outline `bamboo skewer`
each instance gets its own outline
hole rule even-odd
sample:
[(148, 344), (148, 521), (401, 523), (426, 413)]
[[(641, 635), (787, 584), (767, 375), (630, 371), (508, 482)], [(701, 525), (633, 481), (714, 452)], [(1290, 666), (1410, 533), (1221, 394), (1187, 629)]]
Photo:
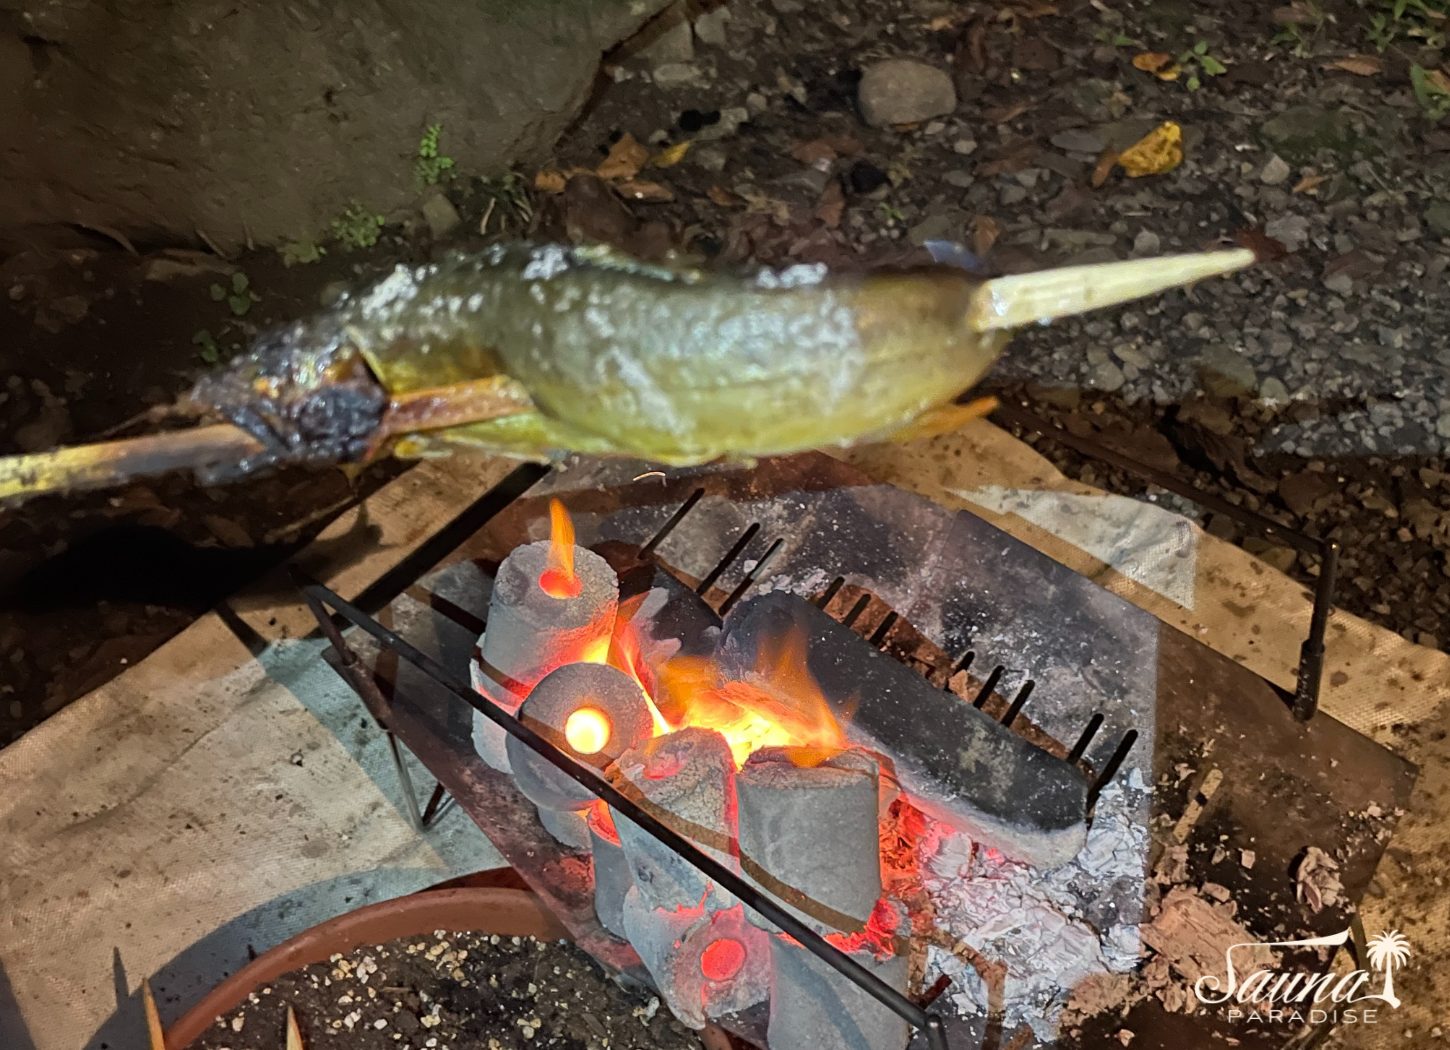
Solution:
[(229, 423), (205, 427), (0, 458), (0, 502), (47, 493), (113, 486), (133, 478), (155, 475), (182, 468), (198, 468), (236, 463), (262, 452), (265, 447), (255, 438)]

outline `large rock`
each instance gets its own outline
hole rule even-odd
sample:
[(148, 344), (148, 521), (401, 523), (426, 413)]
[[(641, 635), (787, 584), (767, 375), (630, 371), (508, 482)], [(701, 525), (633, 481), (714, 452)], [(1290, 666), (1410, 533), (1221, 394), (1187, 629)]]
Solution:
[(332, 4), (323, 0), (198, 0), (181, 5), (165, 0), (76, 0), (63, 6), (40, 0), (4, 0), (0, 28), (0, 241), (34, 227), (79, 225), (121, 232), (136, 240), (198, 238), (198, 229), (224, 248), (252, 239), (263, 244), (316, 235), (354, 199), (382, 214), (417, 205), (412, 164), (425, 127), (442, 124), (440, 151), (465, 171), (490, 172), (542, 158), (585, 101), (602, 52), (634, 33), (669, 0), (414, 0), (401, 6), (384, 0)]
[(875, 63), (864, 70), (859, 86), (858, 96), (862, 117), (871, 126), (882, 127), (923, 121), (952, 112), (957, 104), (955, 89), (950, 75), (935, 67), (907, 59), (893, 59)]

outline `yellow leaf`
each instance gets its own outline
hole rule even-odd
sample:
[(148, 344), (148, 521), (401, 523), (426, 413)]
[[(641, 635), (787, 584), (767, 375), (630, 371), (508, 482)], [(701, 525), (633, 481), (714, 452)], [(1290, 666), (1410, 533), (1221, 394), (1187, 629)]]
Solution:
[(563, 172), (555, 170), (545, 170), (537, 173), (534, 182), (534, 187), (541, 191), (553, 193), (563, 192), (567, 181)]
[(1133, 58), (1132, 63), (1135, 68), (1145, 72), (1155, 73), (1169, 65), (1172, 61), (1171, 55), (1166, 53), (1150, 53), (1146, 52), (1139, 54)]
[(613, 146), (605, 159), (595, 171), (602, 179), (632, 179), (649, 159), (648, 149), (636, 141), (631, 134), (625, 133)]
[(1176, 64), (1172, 65), (1156, 71), (1153, 73), (1157, 78), (1164, 81), (1176, 81), (1179, 77), (1182, 71), (1182, 67)]
[(1326, 64), (1323, 68), (1341, 70), (1361, 76), (1372, 76), (1383, 72), (1383, 62), (1378, 56), (1370, 55), (1353, 55)]
[(1292, 189), (1293, 194), (1307, 193), (1312, 194), (1316, 193), (1319, 185), (1326, 181), (1327, 176), (1313, 173), (1306, 173), (1303, 177)]
[(1182, 129), (1176, 122), (1167, 121), (1119, 155), (1118, 162), (1130, 178), (1165, 174), (1178, 166), (1184, 160)]
[(691, 142), (686, 140), (668, 148), (655, 156), (651, 162), (652, 166), (660, 168), (665, 168), (673, 166), (682, 160), (690, 148)]

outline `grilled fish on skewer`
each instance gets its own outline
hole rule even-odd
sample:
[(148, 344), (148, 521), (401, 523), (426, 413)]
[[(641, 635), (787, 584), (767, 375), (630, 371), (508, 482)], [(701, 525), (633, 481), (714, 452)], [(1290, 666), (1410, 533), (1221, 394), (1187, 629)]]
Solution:
[[(1246, 266), (1255, 256), (1245, 249), (1071, 268), (986, 280), (947, 266), (902, 273), (830, 274), (821, 266), (800, 266), (743, 277), (650, 266), (602, 249), (517, 243), (414, 267), (401, 266), (375, 286), (322, 314), (261, 337), (249, 353), (196, 383), (191, 401), (230, 420), (240, 433), (230, 446), (211, 427), (210, 445), (193, 463), (204, 480), (225, 480), (280, 461), (362, 461), (381, 455), (434, 456), (465, 448), (535, 460), (562, 451), (626, 455), (675, 465), (737, 459), (920, 435), (960, 424), (973, 410), (953, 403), (992, 367), (1015, 327), (1107, 306)], [(154, 465), (143, 455), (123, 456), (118, 443), (0, 460), (0, 499), (105, 483), (179, 465), (173, 445)]]

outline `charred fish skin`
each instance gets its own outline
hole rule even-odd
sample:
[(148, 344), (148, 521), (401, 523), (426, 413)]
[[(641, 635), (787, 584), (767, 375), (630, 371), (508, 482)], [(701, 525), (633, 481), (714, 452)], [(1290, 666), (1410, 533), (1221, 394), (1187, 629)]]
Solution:
[(367, 457), (390, 400), (388, 395), (344, 333), (341, 314), (333, 311), (259, 335), (248, 353), (197, 381), (190, 394), (191, 402), (214, 410), (264, 444), (263, 452), (236, 463), (197, 471), (203, 483), (210, 484), (233, 479), (281, 462), (359, 462)]
[(601, 250), (520, 243), (399, 270), (351, 303), (345, 324), (362, 354), (392, 393), (503, 371), (527, 390), (541, 419), (491, 421), (442, 438), (487, 448), (496, 434), (500, 451), (519, 455), (519, 437), (565, 440), (668, 463), (700, 463), (721, 457), (784, 454), (889, 433), (966, 389), (990, 367), (1007, 341), (1004, 332), (974, 332), (966, 321), (979, 280), (951, 269), (902, 274), (829, 275), (823, 266), (798, 266), (741, 277), (648, 266)]

